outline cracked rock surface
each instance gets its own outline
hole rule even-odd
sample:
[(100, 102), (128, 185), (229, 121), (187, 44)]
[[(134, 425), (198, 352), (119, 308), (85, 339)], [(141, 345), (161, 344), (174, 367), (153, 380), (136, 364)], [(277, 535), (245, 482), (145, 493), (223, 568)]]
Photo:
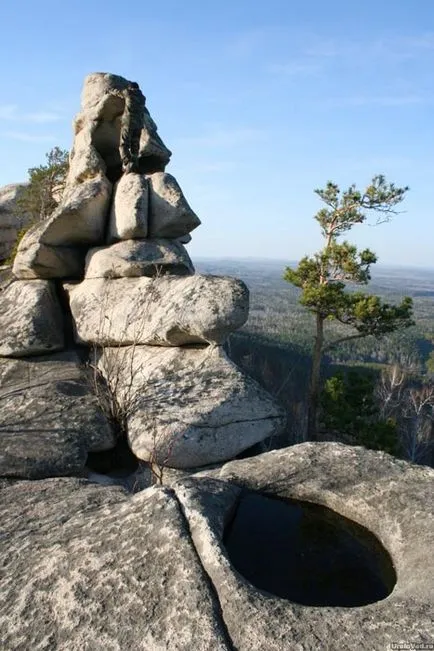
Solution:
[[(3, 538), (0, 554), (4, 572), (0, 600), (0, 626), (3, 650), (56, 649), (207, 651), (293, 651), (352, 651), (357, 648), (383, 651), (402, 639), (421, 645), (432, 642), (433, 561), (428, 552), (433, 545), (433, 470), (403, 462), (384, 454), (332, 443), (307, 443), (247, 459), (230, 462), (219, 468), (173, 482), (173, 487), (151, 487), (131, 497), (119, 487), (96, 486), (83, 479), (65, 478), (49, 479), (36, 482), (4, 480), (0, 481), (0, 514)], [(356, 608), (303, 606), (255, 588), (233, 568), (223, 542), (224, 530), (235, 514), (244, 489), (261, 491), (274, 496), (296, 498), (324, 505), (370, 529), (391, 554), (398, 578), (393, 592), (383, 601)]]
[(111, 426), (101, 410), (84, 371), (80, 368), (78, 356), (73, 351), (51, 355), (21, 359), (0, 359), (0, 476), (38, 479), (48, 477), (77, 474), (83, 472), (88, 452), (107, 450), (115, 446), (115, 436)]
[[(267, 392), (253, 380), (244, 374), (230, 361), (220, 346), (167, 348), (147, 346), (137, 346), (125, 348), (105, 348), (98, 364), (108, 383), (112, 385), (128, 414), (128, 438), (131, 449), (139, 459), (148, 460), (153, 455), (170, 467), (178, 468), (198, 467), (230, 459), (246, 449), (280, 431), (284, 423), (283, 412)], [(112, 369), (122, 369), (122, 374), (114, 373)]]
[(52, 282), (45, 280), (13, 281), (1, 292), (0, 315), (0, 357), (20, 357), (47, 353), (62, 350), (64, 345), (63, 322), (62, 310), (56, 294), (55, 286)]
[(59, 478), (33, 482), (1, 482), (0, 487), (0, 511), (4, 538), (0, 553), (4, 573), (0, 598), (0, 629), (3, 650), (37, 650), (172, 651), (223, 651), (231, 648), (219, 611), (218, 601), (198, 558), (177, 500), (169, 489), (152, 487), (130, 498), (121, 488), (100, 487), (78, 479)]
[(243, 282), (234, 278), (195, 274), (188, 276), (176, 276), (170, 275), (152, 278), (144, 277), (107, 279), (103, 278), (87, 279), (78, 284), (64, 284), (68, 293), (75, 330), (77, 343), (92, 343), (102, 346), (145, 344), (157, 346), (180, 346), (193, 343), (222, 343), (231, 332), (241, 327), (248, 319), (249, 299), (248, 289)]

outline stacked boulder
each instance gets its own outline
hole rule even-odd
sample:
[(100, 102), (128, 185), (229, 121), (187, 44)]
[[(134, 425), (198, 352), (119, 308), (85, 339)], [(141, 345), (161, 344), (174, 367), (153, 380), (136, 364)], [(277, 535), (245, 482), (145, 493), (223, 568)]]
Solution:
[[(156, 125), (145, 108), (136, 170), (124, 174), (119, 151), (124, 104), (121, 94), (131, 85), (126, 79), (110, 74), (96, 73), (86, 77), (82, 98), (82, 110), (74, 122), (74, 139), (64, 197), (50, 218), (31, 229), (21, 241), (13, 268), (14, 280), (0, 295), (0, 356), (25, 357), (63, 350), (65, 346), (65, 323), (72, 321), (74, 348), (91, 347), (100, 373), (104, 376), (108, 393), (118, 406), (127, 425), (129, 445), (138, 458), (180, 468), (202, 466), (230, 459), (252, 445), (280, 431), (283, 424), (282, 412), (269, 396), (229, 360), (221, 347), (229, 334), (247, 322), (249, 297), (245, 284), (235, 278), (197, 275), (184, 245), (200, 221), (187, 202), (175, 178), (164, 171), (171, 154), (158, 135)], [(113, 445), (112, 438), (101, 447)]]

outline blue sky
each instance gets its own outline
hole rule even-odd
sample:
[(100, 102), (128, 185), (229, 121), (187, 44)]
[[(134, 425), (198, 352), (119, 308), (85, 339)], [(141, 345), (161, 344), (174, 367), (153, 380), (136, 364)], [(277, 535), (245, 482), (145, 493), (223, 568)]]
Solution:
[(377, 252), (380, 262), (434, 267), (433, 187), (434, 173), (434, 4), (431, 0), (400, 1), (246, 0), (219, 1), (167, 0), (163, 2), (79, 0), (63, 3), (58, 0), (2, 0), (0, 5), (2, 81), (0, 88), (0, 185), (25, 180), (27, 168), (43, 162), (45, 152), (55, 145), (71, 147), (71, 119), (78, 110), (83, 77), (91, 71), (110, 71), (139, 82), (162, 137), (174, 154), (168, 170), (176, 176), (203, 225), (194, 232), (189, 250), (192, 256), (260, 257), (293, 260), (320, 247), (318, 228), (311, 216), (321, 207), (312, 190), (330, 179), (344, 186), (354, 181), (362, 186), (379, 171), (395, 182), (412, 188), (400, 214), (390, 223), (376, 227), (364, 226), (353, 229), (350, 239)]

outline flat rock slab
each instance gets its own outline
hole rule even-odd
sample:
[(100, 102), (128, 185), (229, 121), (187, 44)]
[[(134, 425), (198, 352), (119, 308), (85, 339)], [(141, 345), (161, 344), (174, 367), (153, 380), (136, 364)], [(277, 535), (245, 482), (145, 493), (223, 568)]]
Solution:
[(190, 275), (194, 273), (194, 267), (186, 250), (179, 241), (164, 239), (145, 239), (141, 240), (126, 240), (107, 247), (99, 247), (91, 249), (87, 255), (85, 278), (114, 278), (147, 276), (152, 277), (163, 274), (184, 275)]
[(131, 449), (139, 459), (148, 460), (155, 458), (169, 467), (178, 468), (198, 467), (230, 459), (256, 443), (282, 431), (285, 421), (282, 411), (270, 396), (253, 380), (242, 373), (227, 357), (222, 348), (212, 346), (196, 348), (160, 348), (148, 346), (137, 346), (125, 348), (104, 348), (98, 366), (128, 415), (128, 436)]
[(187, 277), (166, 276), (153, 278), (88, 279), (77, 285), (66, 285), (76, 332), (76, 342), (95, 344), (99, 346), (145, 344), (160, 346), (178, 346), (194, 343), (222, 343), (230, 333), (239, 328), (246, 322), (248, 315), (249, 298), (248, 289), (242, 281), (227, 277), (195, 275)]
[(63, 331), (64, 325), (61, 307), (57, 297), (54, 284), (46, 280), (24, 280), (10, 283), (0, 294), (0, 356), (21, 357), (47, 353), (61, 350), (64, 345), (64, 338)]
[(55, 355), (35, 357), (24, 360), (0, 359), (0, 477), (42, 478), (65, 475), (81, 474), (85, 466), (88, 452), (106, 450), (114, 447), (116, 440), (110, 425), (99, 407), (97, 400), (91, 391), (91, 382), (79, 365), (79, 361), (75, 353), (67, 352)]
[[(335, 443), (306, 443), (254, 457), (227, 463), (221, 469), (199, 473), (174, 485), (176, 493), (184, 509), (199, 556), (218, 594), (225, 622), (234, 647), (241, 651), (266, 651), (327, 649), (331, 651), (352, 651), (356, 649), (370, 649), (380, 651), (391, 648), (393, 643), (432, 644), (434, 637), (432, 606), (434, 599), (434, 560), (431, 552), (434, 542), (434, 469), (410, 464), (383, 453)], [(323, 505), (365, 527), (376, 536), (390, 554), (396, 570), (397, 582), (392, 593), (384, 600), (361, 607), (352, 608), (303, 606), (275, 596), (254, 587), (233, 568), (222, 540), (225, 526), (234, 515), (234, 487), (258, 491), (274, 497), (298, 499)]]
[(46, 651), (54, 649), (109, 651), (132, 650), (157, 651), (223, 651), (233, 648), (228, 644), (217, 601), (191, 541), (188, 528), (177, 501), (170, 490), (151, 488), (131, 497), (118, 488), (96, 486), (83, 480), (62, 478), (33, 482), (23, 481), (0, 484), (0, 515), (4, 537), (0, 553), (4, 573), (0, 598), (0, 623), (2, 650), (9, 651), (20, 649)]

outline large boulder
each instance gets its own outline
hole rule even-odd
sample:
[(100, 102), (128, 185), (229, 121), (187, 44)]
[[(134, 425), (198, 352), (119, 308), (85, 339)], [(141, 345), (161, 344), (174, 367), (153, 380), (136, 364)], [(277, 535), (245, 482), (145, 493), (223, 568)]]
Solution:
[(162, 239), (148, 240), (127, 240), (119, 242), (108, 247), (99, 247), (91, 249), (86, 256), (86, 265), (85, 278), (115, 278), (147, 276), (151, 277), (164, 274), (181, 275), (190, 275), (194, 273), (194, 267), (186, 250), (179, 241)]
[(167, 488), (150, 488), (131, 498), (120, 488), (95, 486), (84, 480), (61, 478), (33, 482), (25, 481), (0, 483), (0, 510), (3, 538), (0, 554), (4, 573), (0, 598), (0, 626), (3, 651), (60, 649), (71, 650), (216, 651), (228, 651), (233, 648), (228, 640), (218, 601), (197, 556), (186, 521), (176, 498)]
[(0, 293), (0, 356), (20, 357), (47, 353), (60, 350), (64, 347), (63, 320), (61, 307), (57, 297), (55, 287), (51, 281), (39, 280), (22, 281), (18, 280), (9, 284), (5, 290)]
[(110, 449), (116, 444), (115, 435), (92, 390), (92, 378), (81, 368), (76, 353), (66, 353), (30, 358), (24, 360), (0, 359), (0, 476), (38, 479), (47, 477), (78, 474), (82, 473), (86, 463), (88, 452), (96, 452)]
[[(221, 469), (201, 472), (194, 479), (184, 480), (173, 487), (182, 505), (200, 558), (217, 593), (233, 647), (242, 650), (279, 651), (283, 649), (345, 651), (360, 649), (383, 651), (403, 642), (422, 648), (431, 644), (434, 637), (432, 606), (434, 598), (434, 557), (429, 553), (434, 543), (434, 469), (410, 464), (382, 453), (335, 443), (305, 443), (254, 457), (227, 463)], [(376, 557), (381, 546), (390, 554), (396, 573), (396, 586), (386, 599), (358, 607), (303, 605), (256, 587), (235, 568), (228, 552), (228, 537), (243, 505), (246, 490), (275, 499), (299, 500), (327, 507), (346, 519), (347, 531), (355, 533), (351, 522), (361, 525), (377, 538), (377, 544), (364, 548)], [(283, 549), (277, 550), (273, 534), (280, 522), (271, 522), (269, 545), (258, 556), (258, 540), (266, 538), (268, 513), (252, 512), (250, 530), (244, 530), (245, 556), (256, 556), (258, 566), (272, 568), (275, 574), (281, 572), (272, 554), (293, 554), (290, 539)], [(356, 584), (329, 563), (329, 568), (336, 581), (350, 593), (359, 590), (368, 578), (362, 575)], [(306, 524), (303, 535), (311, 536), (315, 547), (333, 544), (334, 538), (321, 540), (321, 531)], [(310, 574), (304, 581), (314, 586), (318, 578)], [(300, 563), (305, 563), (303, 550)], [(318, 590), (324, 587), (318, 581)]]
[(109, 386), (127, 415), (129, 444), (135, 456), (146, 461), (155, 459), (175, 468), (198, 467), (230, 459), (256, 443), (281, 432), (284, 422), (282, 411), (273, 400), (255, 381), (244, 375), (227, 357), (221, 347), (175, 348), (167, 349), (145, 346), (135, 346), (126, 348), (107, 348), (103, 350), (98, 364)]
[(20, 243), (19, 252), (14, 259), (13, 272), (18, 279), (33, 279), (37, 278), (48, 279), (62, 278), (69, 279), (82, 278), (84, 271), (84, 262), (86, 251), (85, 247), (52, 246), (41, 243), (39, 238), (45, 229), (45, 223), (41, 222), (30, 229)]
[(110, 216), (108, 236), (109, 241), (136, 239), (146, 238), (148, 231), (148, 182), (145, 176), (131, 173), (123, 175), (116, 185), (114, 190), (114, 194)]
[(21, 241), (14, 262), (14, 273), (20, 278), (42, 277), (47, 278), (72, 278), (79, 277), (83, 271), (85, 250), (84, 245), (104, 244), (106, 223), (111, 193), (111, 183), (101, 175), (72, 186), (67, 186), (60, 204), (49, 218), (30, 228)]
[(19, 210), (19, 200), (26, 185), (22, 183), (20, 184), (10, 184), (0, 188), (0, 262), (7, 259), (12, 252), (18, 237), (20, 231), (31, 223), (32, 219), (31, 215)]
[(102, 244), (104, 240), (106, 223), (111, 195), (112, 186), (105, 176), (101, 175), (71, 187), (67, 185), (61, 203), (51, 216), (44, 223), (44, 228), (40, 235), (40, 241), (45, 244), (59, 246), (65, 246), (89, 244)]
[[(121, 120), (124, 108), (124, 101), (119, 93), (125, 90), (130, 82), (124, 78), (107, 73), (92, 73), (86, 77), (82, 92), (81, 111), (77, 116), (74, 123), (74, 142), (71, 157), (71, 179), (80, 179), (87, 173), (93, 175), (96, 169), (102, 170), (112, 182), (121, 178), (122, 171), (119, 151)], [(148, 173), (164, 170), (170, 159), (171, 153), (164, 144), (158, 134), (156, 125), (145, 106), (144, 122), (140, 140), (139, 161), (140, 173)]]
[(176, 180), (172, 175), (165, 173), (154, 173), (148, 177), (150, 195), (148, 231), (151, 238), (177, 238), (182, 237), (190, 233), (194, 229), (200, 225), (200, 220), (190, 207), (183, 194), (181, 189)]
[(165, 276), (153, 278), (88, 279), (79, 284), (64, 284), (70, 298), (70, 305), (75, 327), (77, 343), (89, 343), (103, 346), (114, 345), (147, 344), (159, 346), (177, 346), (193, 343), (219, 343), (225, 340), (229, 333), (241, 327), (248, 318), (248, 290), (242, 281), (227, 277), (193, 275), (185, 277)]

